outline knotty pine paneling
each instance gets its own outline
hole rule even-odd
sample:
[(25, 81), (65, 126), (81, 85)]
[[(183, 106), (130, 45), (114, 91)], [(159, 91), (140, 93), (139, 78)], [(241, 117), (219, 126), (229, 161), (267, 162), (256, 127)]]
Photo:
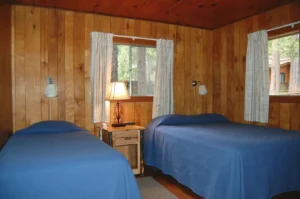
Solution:
[[(247, 34), (263, 29), (269, 29), (293, 22), (300, 21), (300, 2), (299, 0), (287, 5), (246, 19), (221, 28), (213, 31), (213, 89), (214, 93), (213, 100), (213, 112), (220, 113), (237, 122), (244, 122), (243, 118), (244, 110), (245, 80), (246, 54), (247, 44)], [(299, 118), (300, 106), (300, 97), (298, 102), (282, 102), (270, 101), (270, 107), (269, 122), (268, 126), (279, 127), (287, 129), (300, 130), (300, 122)]]
[[(152, 102), (146, 101), (142, 102), (121, 102), (121, 104), (123, 111), (124, 115), (123, 120), (125, 122), (135, 122), (137, 125), (146, 126), (152, 118)], [(116, 102), (112, 102), (110, 105), (110, 119), (111, 123), (116, 123), (114, 115), (115, 105), (116, 107)]]
[[(89, 130), (94, 132), (94, 127), (91, 121), (90, 84), (90, 31), (97, 31), (132, 36), (170, 39), (174, 40), (174, 89), (175, 113), (184, 114), (208, 113), (213, 111), (213, 80), (212, 57), (213, 32), (199, 29), (153, 22), (106, 16), (54, 9), (14, 5), (12, 9), (13, 53), (13, 75), (14, 81), (13, 90), (15, 94), (14, 103), (14, 131), (24, 128), (35, 122), (49, 119), (49, 104), (51, 103), (52, 119), (66, 120), (74, 123)], [(124, 102), (125, 112), (125, 121), (134, 121), (139, 125), (145, 126), (152, 118), (152, 102)], [(44, 97), (47, 75), (53, 77), (58, 90), (58, 97), (50, 99)], [(208, 94), (204, 96), (196, 95), (196, 103), (194, 103), (193, 91), (191, 84), (191, 80), (201, 80), (208, 88)]]
[(12, 62), (11, 55), (11, 25), (10, 27), (11, 21), (11, 5), (5, 5), (3, 1), (0, 5), (0, 47), (1, 45), (0, 52), (0, 102), (1, 106), (0, 117), (0, 149), (3, 143), (4, 144), (8, 137), (8, 134), (11, 134), (13, 130), (13, 119), (12, 100), (13, 96), (12, 93), (12, 89), (11, 60)]

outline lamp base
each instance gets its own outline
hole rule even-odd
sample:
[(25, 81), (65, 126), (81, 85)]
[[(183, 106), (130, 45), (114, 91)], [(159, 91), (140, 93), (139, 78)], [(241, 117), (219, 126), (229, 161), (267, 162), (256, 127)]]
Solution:
[(115, 123), (117, 124), (112, 124), (112, 127), (125, 127), (127, 125), (124, 123)]

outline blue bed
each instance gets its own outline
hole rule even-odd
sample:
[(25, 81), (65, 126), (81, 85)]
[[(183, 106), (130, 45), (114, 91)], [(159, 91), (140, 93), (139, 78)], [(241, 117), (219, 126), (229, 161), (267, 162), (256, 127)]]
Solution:
[(71, 123), (59, 121), (49, 121), (38, 123), (19, 131), (14, 134), (5, 146), (0, 153), (0, 198), (3, 199), (102, 199), (141, 199), (134, 175), (125, 157), (115, 150), (99, 140), (87, 131)]
[(146, 164), (160, 169), (165, 173), (171, 175), (181, 183), (193, 190), (194, 192), (207, 199), (269, 199), (273, 196), (279, 193), (290, 191), (300, 190), (300, 132), (283, 130), (278, 128), (271, 128), (259, 126), (235, 123), (231, 122), (221, 115), (213, 114), (204, 114), (196, 116), (188, 116), (172, 115), (159, 117), (153, 120), (147, 127), (145, 131), (145, 147), (144, 151)]

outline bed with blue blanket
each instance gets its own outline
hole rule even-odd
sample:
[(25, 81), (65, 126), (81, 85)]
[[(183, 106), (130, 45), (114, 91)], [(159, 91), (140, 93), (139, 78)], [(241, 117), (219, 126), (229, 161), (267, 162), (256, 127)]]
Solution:
[(69, 122), (57, 121), (45, 121), (33, 125), (25, 129), (16, 132), (10, 139), (0, 153), (0, 198), (3, 199), (106, 199), (141, 199), (138, 187), (132, 171), (125, 157), (114, 149), (100, 141), (89, 132)]
[(181, 183), (191, 189), (196, 193), (206, 199), (269, 199), (273, 196), (279, 193), (291, 191), (300, 191), (300, 132), (283, 130), (283, 129), (235, 123), (231, 122), (223, 116), (215, 114), (202, 114), (204, 115), (191, 116), (171, 115), (158, 117), (151, 121), (145, 130), (144, 141), (145, 147), (144, 149), (146, 165), (157, 167), (165, 173), (172, 176)]

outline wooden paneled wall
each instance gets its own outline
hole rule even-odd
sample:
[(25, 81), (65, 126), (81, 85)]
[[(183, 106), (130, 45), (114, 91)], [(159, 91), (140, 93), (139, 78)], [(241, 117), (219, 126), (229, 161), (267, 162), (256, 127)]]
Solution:
[[(14, 130), (18, 130), (38, 121), (49, 119), (49, 100), (43, 96), (47, 77), (52, 76), (58, 88), (58, 97), (51, 99), (51, 105), (52, 119), (68, 120), (93, 131), (93, 125), (91, 121), (91, 106), (89, 97), (90, 89), (90, 31), (110, 32), (116, 34), (143, 37), (173, 39), (175, 44), (174, 81), (175, 113), (183, 114), (193, 114), (213, 111), (213, 90), (212, 51), (213, 35), (211, 31), (166, 24), (91, 14), (53, 9), (23, 6), (12, 6), (13, 54), (13, 72), (14, 84), (13, 88), (14, 98)], [(136, 102), (127, 106), (130, 112), (129, 118), (125, 118), (126, 121), (133, 120), (138, 124), (145, 125), (151, 120), (151, 103)], [(201, 80), (208, 87), (208, 95), (202, 96), (196, 95), (196, 104), (194, 104), (193, 92), (191, 84), (191, 80)]]
[[(245, 80), (245, 69), (247, 41), (247, 34), (263, 29), (269, 29), (293, 22), (300, 21), (300, 1), (298, 0), (288, 5), (260, 14), (221, 28), (213, 31), (213, 36), (213, 92), (213, 111), (216, 113), (220, 113), (235, 121), (244, 122), (243, 118), (244, 110)], [(272, 99), (270, 101), (270, 107), (269, 126), (281, 127), (287, 129), (291, 129), (300, 130), (300, 119), (299, 115), (300, 111), (300, 98), (292, 101), (287, 99), (279, 101)]]
[[(122, 102), (121, 100), (121, 104), (123, 111), (124, 115), (123, 116), (123, 121), (126, 122), (135, 122), (137, 125), (146, 126), (152, 118), (152, 101), (151, 101), (145, 100), (147, 101), (126, 102)], [(114, 115), (115, 105), (116, 107), (116, 102), (112, 102), (110, 105), (110, 119), (111, 123), (116, 123)]]
[(12, 86), (11, 63), (11, 5), (6, 5), (2, 2), (0, 5), (0, 47), (0, 102), (1, 106), (0, 115), (0, 149), (2, 144), (6, 141), (8, 134), (12, 133), (13, 128), (12, 99)]

